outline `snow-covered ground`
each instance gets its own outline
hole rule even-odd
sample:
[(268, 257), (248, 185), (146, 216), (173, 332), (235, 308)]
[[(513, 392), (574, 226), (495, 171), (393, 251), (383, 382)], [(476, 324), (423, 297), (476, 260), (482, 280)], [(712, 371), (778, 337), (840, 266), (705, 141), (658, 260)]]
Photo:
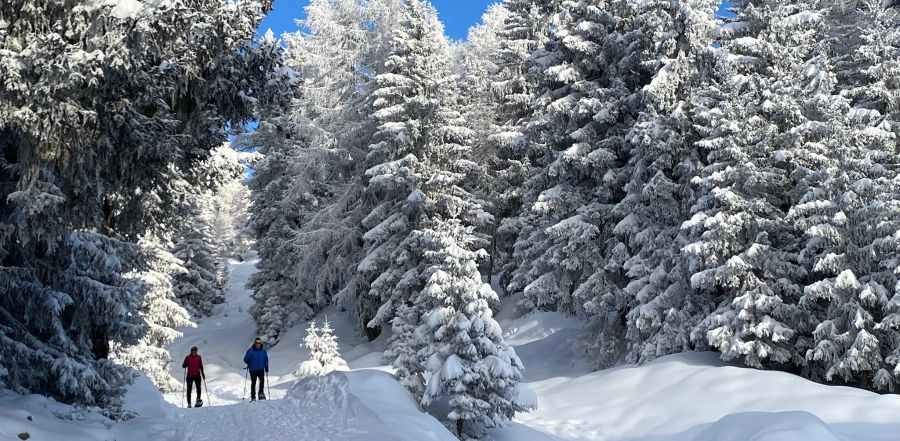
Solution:
[[(884, 441), (900, 439), (900, 396), (879, 395), (857, 389), (823, 386), (786, 373), (760, 371), (724, 364), (712, 353), (681, 354), (663, 358), (644, 366), (627, 366), (591, 373), (574, 346), (582, 323), (555, 313), (537, 313), (518, 318), (512, 307), (516, 299), (507, 299), (498, 319), (526, 367), (527, 387), (537, 394), (539, 410), (521, 416), (511, 426), (491, 432), (497, 441)], [(253, 324), (247, 312), (251, 302), (244, 284), (253, 271), (253, 261), (234, 264), (226, 304), (216, 308), (212, 317), (203, 319), (170, 347), (173, 357), (173, 374), (181, 378), (180, 364), (190, 346), (197, 345), (204, 360), (210, 397), (203, 396), (207, 406), (199, 409), (183, 409), (181, 391), (160, 396), (143, 376), (129, 391), (126, 407), (140, 414), (132, 420), (116, 424), (93, 412), (76, 410), (39, 396), (0, 395), (0, 441), (16, 440), (19, 433), (28, 432), (31, 440), (152, 440), (157, 441), (332, 440), (415, 441), (456, 439), (436, 420), (421, 411), (392, 377), (380, 356), (385, 337), (371, 343), (356, 335), (346, 315), (334, 310), (327, 312), (352, 371), (296, 382), (290, 373), (309, 355), (299, 345), (306, 330), (306, 323), (289, 330), (277, 347), (270, 349), (271, 400), (253, 403), (241, 402), (246, 393), (242, 356), (255, 336)]]

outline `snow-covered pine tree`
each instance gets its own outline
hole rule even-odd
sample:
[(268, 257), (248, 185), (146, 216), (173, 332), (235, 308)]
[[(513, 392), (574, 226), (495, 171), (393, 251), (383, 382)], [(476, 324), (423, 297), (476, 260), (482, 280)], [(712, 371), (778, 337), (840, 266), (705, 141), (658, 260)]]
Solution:
[(251, 201), (251, 194), (246, 182), (242, 177), (223, 184), (218, 190), (206, 192), (201, 209), (201, 218), (207, 223), (216, 253), (217, 259), (221, 262), (231, 259), (243, 260), (250, 251), (252, 244), (248, 229), (249, 215), (249, 208)]
[[(857, 123), (852, 133), (855, 139), (852, 144), (869, 145), (873, 162), (881, 164), (875, 165), (864, 160), (860, 165), (866, 165), (879, 184), (878, 195), (871, 204), (872, 210), (863, 210), (862, 216), (877, 210), (878, 232), (870, 243), (872, 249), (877, 249), (887, 262), (896, 263), (898, 206), (897, 169), (895, 147), (900, 135), (900, 84), (895, 80), (900, 72), (900, 10), (896, 2), (885, 2), (885, 10), (879, 9), (877, 3), (857, 4), (856, 13), (865, 24), (859, 33), (853, 31), (852, 20), (838, 21), (845, 35), (858, 35), (863, 42), (854, 50), (847, 50), (835, 61), (838, 68), (838, 82), (853, 101), (852, 121)], [(887, 303), (883, 302), (876, 326), (883, 362), (875, 374), (871, 385), (878, 391), (900, 391), (900, 302), (900, 267), (896, 266), (892, 269), (894, 285)], [(882, 278), (885, 274), (882, 263), (877, 270)], [(855, 64), (857, 69), (848, 69), (847, 64)], [(858, 384), (867, 385), (867, 379), (861, 379)], [(859, 180), (853, 184), (863, 184), (866, 180)], [(844, 56), (851, 62), (845, 63)], [(863, 301), (870, 300), (862, 296)]]
[(241, 184), (248, 163), (255, 155), (241, 154), (226, 143), (211, 151), (210, 156), (191, 169), (189, 178), (195, 185), (183, 185), (186, 194), (182, 194), (178, 227), (172, 252), (180, 260), (186, 271), (175, 276), (175, 293), (180, 302), (193, 316), (209, 315), (213, 305), (224, 303), (224, 288), (228, 275), (226, 257), (228, 244), (232, 243), (238, 233), (233, 227), (234, 219), (228, 218), (219, 195), (224, 186), (233, 183)]
[(760, 2), (735, 2), (737, 19), (720, 29), (728, 76), (723, 83), (708, 90), (704, 99), (719, 101), (701, 114), (703, 138), (698, 144), (707, 151), (707, 164), (698, 180), (701, 192), (691, 220), (686, 225), (692, 243), (684, 248), (690, 258), (691, 285), (716, 308), (697, 328), (694, 337), (698, 345), (708, 344), (720, 351), (724, 360), (737, 358), (754, 367), (805, 365), (804, 354), (814, 317), (799, 306), (805, 280), (811, 268), (803, 263), (803, 240), (795, 229), (794, 182), (804, 175), (820, 173), (825, 166), (822, 142), (831, 136), (830, 119), (835, 115), (834, 76), (827, 48), (828, 28), (817, 2)]
[[(492, 74), (498, 70), (499, 54), (501, 40), (500, 36), (508, 11), (500, 4), (490, 5), (482, 17), (481, 23), (469, 29), (467, 41), (463, 42), (456, 42), (451, 45), (452, 60), (450, 65), (455, 66), (454, 74), (459, 76), (460, 83), (467, 85), (460, 88), (460, 110), (466, 120), (466, 126), (474, 132), (473, 143), (473, 159), (480, 164), (487, 165), (493, 155), (489, 148), (489, 138), (497, 129), (498, 109), (497, 100), (492, 91)], [(470, 186), (485, 200), (484, 209), (489, 212), (494, 212), (490, 195), (494, 191), (488, 167), (481, 167), (482, 172), (478, 177), (477, 183)], [(494, 273), (495, 253), (491, 253), (483, 269), (484, 273)], [(488, 237), (494, 236), (495, 224), (491, 223), (486, 231), (480, 232)]]
[(309, 351), (310, 355), (309, 359), (300, 363), (293, 374), (297, 379), (301, 379), (309, 377), (322, 375), (323, 366), (319, 361), (315, 354), (319, 351), (321, 339), (319, 333), (319, 329), (316, 325), (315, 319), (309, 323), (306, 331), (306, 335), (301, 344), (301, 348), (305, 348)]
[[(524, 183), (530, 174), (535, 152), (529, 148), (524, 132), (532, 111), (540, 70), (539, 58), (550, 33), (550, 20), (558, 4), (554, 1), (505, 0), (499, 7), (506, 12), (493, 14), (503, 19), (499, 29), (492, 30), (485, 44), (496, 45), (491, 51), (475, 52), (474, 57), (488, 57), (493, 70), (485, 73), (490, 81), (489, 89), (479, 95), (487, 98), (493, 109), (492, 131), (476, 146), (475, 157), (487, 164), (487, 177), (481, 189), (492, 205), (491, 212), (497, 220), (491, 239), (489, 274), (500, 274), (502, 283), (506, 283), (513, 264), (512, 249), (518, 230), (515, 220), (521, 209), (521, 201)], [(469, 36), (470, 44), (475, 45), (480, 41)]]
[(293, 41), (291, 54), (304, 78), (301, 90), (303, 95), (294, 112), (307, 118), (315, 128), (312, 146), (303, 150), (304, 162), (317, 173), (310, 173), (310, 185), (315, 187), (316, 202), (303, 221), (297, 239), (301, 245), (301, 255), (295, 272), (298, 283), (305, 288), (304, 298), (316, 312), (336, 300), (342, 307), (352, 307), (355, 300), (348, 285), (362, 256), (363, 232), (361, 221), (369, 212), (362, 181), (366, 151), (375, 130), (369, 119), (367, 99), (379, 61), (378, 34), (382, 32), (382, 24), (373, 9), (386, 2), (382, 1), (362, 2), (357, 0), (311, 1), (304, 24), (310, 31)]
[[(499, 425), (518, 411), (527, 408), (518, 401), (517, 387), (522, 364), (504, 341), (496, 322), (492, 321), (488, 301), (497, 301), (495, 292), (481, 282), (477, 262), (487, 255), (482, 249), (488, 242), (474, 231), (492, 220), (466, 186), (466, 178), (479, 171), (471, 159), (472, 131), (461, 126), (456, 80), (437, 62), (447, 47), (433, 8), (419, 1), (410, 1), (394, 41), (396, 46), (386, 62), (389, 74), (379, 76), (375, 116), (379, 121), (379, 143), (372, 145), (368, 159), (377, 164), (369, 169), (369, 190), (385, 201), (374, 213), (380, 221), (365, 235), (371, 251), (363, 263), (377, 275), (369, 291), (381, 306), (372, 322), (380, 326), (391, 321), (396, 332), (385, 354), (393, 361), (405, 385), (426, 405), (445, 393), (450, 395), (453, 412), (439, 417), (448, 419), (463, 437), (481, 434), (485, 426)], [(473, 322), (471, 337), (477, 347), (464, 345), (455, 348), (452, 333), (437, 333), (440, 326), (454, 327), (462, 333), (470, 332), (457, 327), (467, 320)], [(445, 365), (477, 370), (482, 376), (439, 377)], [(441, 285), (452, 292), (439, 293), (429, 287), (439, 272)], [(431, 309), (435, 320), (422, 324), (422, 316)]]
[(346, 361), (341, 357), (338, 343), (334, 331), (326, 317), (323, 324), (319, 338), (320, 340), (320, 349), (317, 357), (323, 367), (323, 374), (338, 370), (349, 370)]
[[(287, 46), (286, 63), (300, 75), (296, 96), (287, 114), (278, 113), (266, 118), (266, 134), (254, 133), (251, 141), (273, 152), (280, 145), (295, 145), (290, 166), (278, 161), (266, 162), (264, 166), (293, 167), (283, 178), (294, 194), (304, 195), (293, 231), (270, 242), (281, 250), (276, 254), (260, 252), (261, 266), (266, 269), (255, 279), (257, 283), (280, 283), (289, 277), (292, 289), (264, 289), (259, 284), (256, 293), (257, 306), (267, 302), (271, 307), (260, 306), (255, 316), (262, 331), (273, 341), (277, 341), (277, 331), (309, 317), (333, 301), (348, 309), (355, 307), (358, 295), (368, 286), (357, 286), (356, 268), (362, 256), (362, 222), (376, 202), (367, 198), (363, 181), (367, 148), (376, 129), (369, 117), (370, 101), (373, 79), (383, 64), (385, 39), (396, 21), (398, 0), (378, 0), (366, 2), (355, 0), (317, 0), (310, 3), (304, 22), (305, 32), (285, 36)], [(267, 231), (258, 230), (261, 250), (268, 247)], [(259, 212), (269, 203), (256, 201), (254, 211)], [(370, 315), (359, 326), (363, 331)], [(268, 262), (276, 256), (280, 263)]]
[(426, 336), (416, 334), (419, 328), (421, 307), (403, 304), (398, 307), (392, 322), (392, 333), (387, 343), (384, 353), (384, 358), (391, 361), (392, 366), (396, 369), (396, 375), (400, 380), (402, 385), (408, 389), (417, 401), (422, 399), (425, 388), (424, 371), (425, 361), (421, 357), (420, 351), (427, 340)]
[(187, 4), (143, 2), (22, 2), (0, 4), (0, 62), (5, 79), (0, 86), (0, 259), (0, 316), (0, 373), (4, 386), (16, 391), (44, 393), (66, 402), (112, 406), (131, 372), (108, 361), (110, 345), (134, 345), (147, 330), (140, 314), (143, 290), (124, 275), (141, 269), (141, 252), (135, 241), (153, 225), (166, 225), (173, 215), (171, 196), (157, 192), (180, 170), (187, 170), (224, 139), (226, 123), (251, 117), (255, 105), (270, 102), (279, 80), (274, 74), (278, 62), (268, 47), (252, 45), (255, 27), (265, 9), (260, 2), (249, 0), (225, 4), (215, 0), (202, 0)]
[[(521, 213), (513, 222), (518, 233), (513, 249), (516, 266), (508, 285), (509, 293), (524, 292), (523, 306), (571, 312), (583, 310), (572, 296), (585, 277), (598, 269), (587, 267), (586, 260), (603, 255), (598, 247), (599, 226), (578, 212), (592, 202), (595, 192), (602, 197), (607, 184), (594, 188), (608, 171), (619, 167), (623, 161), (616, 149), (619, 138), (611, 131), (625, 129), (617, 123), (624, 88), (617, 88), (614, 59), (631, 60), (608, 51), (619, 49), (614, 42), (607, 48), (606, 40), (617, 39), (613, 13), (606, 2), (563, 1), (559, 5), (558, 21), (535, 68), (540, 72), (533, 114), (528, 120), (526, 138), (538, 169), (525, 183)], [(611, 129), (609, 138), (602, 132)]]
[(326, 318), (321, 328), (317, 328), (315, 320), (311, 322), (307, 330), (307, 335), (304, 339), (302, 346), (306, 347), (310, 353), (309, 359), (300, 364), (293, 375), (299, 379), (311, 376), (321, 376), (336, 371), (344, 371), (349, 370), (346, 361), (341, 358), (337, 338), (333, 333), (333, 329)]
[(188, 313), (175, 296), (173, 277), (186, 273), (181, 261), (169, 251), (172, 247), (171, 242), (164, 237), (169, 232), (160, 232), (156, 234), (150, 234), (140, 239), (138, 243), (147, 266), (141, 271), (135, 271), (125, 276), (138, 285), (143, 294), (140, 309), (140, 314), (147, 326), (147, 330), (136, 344), (130, 346), (117, 344), (113, 344), (111, 358), (116, 361), (135, 368), (145, 373), (162, 392), (170, 392), (178, 389), (181, 385), (179, 380), (170, 375), (171, 356), (165, 346), (182, 335), (174, 328), (192, 325)]
[[(655, 1), (642, 3), (635, 25), (645, 37), (642, 43), (645, 61), (654, 73), (652, 81), (641, 90), (642, 110), (626, 139), (631, 147), (629, 166), (631, 175), (625, 189), (627, 195), (613, 208), (614, 216), (622, 220), (612, 231), (617, 241), (625, 245), (625, 290), (629, 309), (626, 319), (626, 361), (645, 362), (660, 356), (692, 349), (690, 333), (704, 312), (697, 303), (689, 282), (680, 249), (686, 244), (680, 230), (681, 224), (689, 218), (694, 196), (691, 180), (699, 174), (702, 163), (695, 141), (698, 137), (693, 125), (695, 105), (692, 101), (697, 91), (711, 81), (716, 73), (715, 55), (710, 43), (716, 24), (714, 16), (720, 2), (716, 0), (682, 1), (677, 2)], [(602, 321), (604, 310), (590, 311)]]
[[(720, 350), (724, 359), (739, 358), (751, 366), (792, 366), (811, 378), (891, 391), (896, 385), (896, 305), (890, 302), (890, 287), (895, 285), (894, 263), (896, 221), (893, 178), (897, 165), (890, 147), (897, 139), (890, 115), (897, 88), (882, 81), (896, 66), (896, 45), (889, 44), (892, 26), (879, 6), (867, 3), (773, 2), (734, 2), (739, 17), (719, 28), (723, 57), (719, 57), (717, 82), (701, 89), (691, 104), (706, 164), (697, 181), (701, 193), (683, 230), (691, 244), (684, 248), (694, 293), (691, 308), (681, 307), (681, 311), (717, 308), (695, 329), (693, 344), (702, 348), (706, 343)], [(679, 273), (675, 271), (659, 272), (656, 281)], [(646, 304), (634, 310), (647, 313)], [(674, 279), (668, 289), (680, 286)]]
[(795, 155), (795, 202), (789, 215), (805, 242), (799, 257), (808, 274), (800, 307), (810, 313), (815, 324), (807, 346), (805, 371), (813, 380), (835, 382), (884, 391), (897, 390), (899, 356), (896, 290), (898, 281), (897, 262), (898, 245), (896, 232), (900, 224), (900, 209), (895, 202), (898, 194), (898, 159), (896, 155), (898, 85), (883, 81), (898, 72), (897, 17), (885, 14), (878, 5), (862, 2), (848, 5), (826, 5), (817, 15), (820, 26), (827, 27), (828, 38), (816, 44), (826, 48), (819, 57), (829, 59), (807, 64), (805, 73), (810, 82), (821, 84), (817, 90), (825, 89), (810, 99), (803, 111), (818, 119), (818, 137), (797, 147)]
[(207, 224), (209, 233), (207, 239), (214, 250), (220, 267), (219, 272), (220, 284), (224, 284), (227, 278), (225, 263), (228, 258), (241, 258), (249, 249), (249, 240), (246, 228), (250, 195), (246, 182), (247, 167), (252, 166), (260, 158), (257, 153), (239, 152), (227, 143), (212, 151), (210, 156), (195, 171), (200, 175), (197, 180), (206, 184), (198, 187), (192, 203), (199, 206), (201, 219)]
[[(624, 1), (573, 1), (561, 1), (556, 25), (542, 55), (533, 61), (544, 66), (534, 107), (525, 134), (538, 170), (526, 181), (522, 212), (513, 224), (519, 230), (513, 253), (517, 266), (508, 288), (510, 292), (524, 292), (524, 307), (586, 313), (592, 317), (590, 345), (599, 365), (615, 363), (623, 352), (628, 312), (633, 308), (638, 284), (626, 289), (633, 279), (647, 279), (658, 270), (646, 266), (640, 259), (663, 260), (667, 252), (634, 258), (635, 254), (653, 252), (638, 241), (670, 243), (678, 221), (661, 207), (644, 205), (655, 203), (678, 204), (668, 197), (679, 190), (670, 180), (680, 178), (683, 190), (690, 177), (692, 156), (689, 141), (679, 139), (691, 124), (675, 113), (701, 75), (701, 53), (707, 49), (702, 40), (711, 20), (708, 3), (639, 3)], [(664, 235), (654, 216), (663, 216), (670, 226)], [(666, 286), (657, 273), (655, 283)]]
[(438, 400), (449, 398), (450, 412), (446, 415), (437, 415), (442, 419), (446, 419), (461, 439), (483, 439), (485, 429), (502, 426), (518, 412), (530, 410), (534, 404), (520, 398), (518, 384), (522, 380), (523, 366), (515, 352), (504, 340), (500, 326), (494, 319), (489, 304), (497, 301), (497, 295), (488, 284), (482, 282), (477, 263), (484, 250), (476, 249), (477, 240), (471, 227), (467, 227), (458, 219), (441, 219), (434, 222), (434, 227), (416, 231), (428, 266), (424, 274), (428, 281), (414, 304), (429, 308), (410, 346), (419, 348), (418, 360), (425, 360), (424, 375), (426, 382), (421, 401), (426, 408)]
[(178, 274), (174, 277), (174, 289), (179, 302), (183, 306), (194, 316), (202, 316), (209, 315), (213, 306), (224, 302), (223, 288), (219, 274), (220, 266), (214, 249), (209, 240), (210, 235), (207, 226), (197, 210), (192, 210), (185, 219), (174, 245), (173, 252), (174, 256), (182, 262), (185, 272)]
[[(259, 256), (258, 271), (249, 279), (248, 288), (253, 290), (254, 303), (249, 310), (257, 325), (259, 334), (265, 335), (268, 341), (277, 342), (281, 331), (303, 319), (312, 317), (314, 312), (303, 299), (297, 298), (300, 288), (293, 277), (291, 269), (296, 267), (299, 254), (296, 236), (300, 226), (302, 205), (308, 202), (308, 195), (299, 191), (296, 183), (303, 175), (298, 172), (300, 167), (300, 151), (307, 139), (302, 136), (302, 127), (286, 118), (276, 121), (262, 121), (248, 142), (257, 147), (262, 158), (254, 168), (254, 174), (249, 183), (253, 196), (251, 208), (250, 227), (256, 239), (255, 248)], [(284, 132), (292, 133), (291, 137), (281, 136)]]
[[(366, 158), (366, 191), (369, 198), (379, 202), (363, 220), (366, 255), (358, 265), (355, 287), (369, 287), (358, 296), (358, 314), (368, 320), (367, 327), (380, 327), (391, 322), (397, 307), (412, 300), (414, 294), (421, 286), (421, 270), (416, 269), (421, 263), (413, 232), (421, 223), (438, 195), (428, 193), (429, 185), (440, 185), (439, 180), (445, 173), (455, 178), (475, 166), (467, 158), (471, 131), (462, 127), (455, 109), (458, 91), (449, 72), (442, 60), (449, 55), (449, 47), (435, 11), (430, 5), (415, 0), (404, 2), (399, 25), (393, 31), (392, 48), (386, 59), (383, 72), (376, 77), (377, 87), (372, 93), (374, 111), (372, 117), (379, 130)], [(436, 162), (435, 157), (445, 150), (455, 150), (460, 153), (455, 164)], [(453, 185), (452, 181), (446, 197), (471, 197), (460, 188)]]

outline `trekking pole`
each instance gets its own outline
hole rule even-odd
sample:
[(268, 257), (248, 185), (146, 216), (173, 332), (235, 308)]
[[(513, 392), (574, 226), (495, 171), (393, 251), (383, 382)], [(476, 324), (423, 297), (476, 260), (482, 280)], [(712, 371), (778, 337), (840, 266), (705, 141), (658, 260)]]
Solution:
[(246, 392), (247, 378), (248, 372), (247, 368), (244, 368), (245, 372), (244, 382), (243, 384), (242, 401), (244, 401), (246, 396)]
[(268, 374), (268, 370), (267, 369), (265, 373), (266, 381), (267, 395), (267, 399), (272, 399)]
[(203, 384), (207, 394), (207, 399), (209, 402), (210, 407), (211, 405), (211, 395), (208, 389), (208, 385), (207, 387), (205, 376), (203, 376)]
[(186, 390), (185, 391), (186, 383), (186, 369), (184, 369), (183, 374), (182, 391), (181, 402), (181, 406), (183, 409), (184, 405), (184, 402)]

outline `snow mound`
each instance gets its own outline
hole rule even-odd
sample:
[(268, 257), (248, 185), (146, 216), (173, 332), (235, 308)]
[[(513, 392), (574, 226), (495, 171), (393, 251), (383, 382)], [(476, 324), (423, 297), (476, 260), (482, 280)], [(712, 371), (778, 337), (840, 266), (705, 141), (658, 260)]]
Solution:
[(298, 381), (289, 389), (286, 395), (286, 399), (291, 400), (302, 406), (329, 406), (341, 408), (349, 408), (348, 399), (349, 380), (346, 375), (342, 375), (335, 373), (329, 375), (308, 377)]
[(7, 392), (0, 392), (0, 440), (20, 440), (19, 434), (27, 434), (29, 440), (104, 441), (124, 440), (135, 441), (149, 441), (178, 440), (182, 439), (180, 427), (171, 424), (171, 419), (174, 414), (174, 407), (164, 402), (153, 384), (146, 376), (140, 375), (127, 391), (123, 408), (126, 412), (132, 412), (136, 417), (119, 422), (112, 420), (92, 409), (86, 409), (60, 403), (50, 398), (39, 395), (19, 395)]
[(506, 337), (525, 365), (525, 385), (537, 395), (540, 406), (534, 412), (517, 415), (517, 421), (506, 429), (491, 430), (491, 435), (499, 441), (896, 441), (900, 432), (900, 395), (880, 395), (860, 389), (822, 385), (785, 372), (757, 370), (725, 363), (713, 352), (683, 353), (663, 357), (644, 365), (625, 365), (591, 373), (579, 348), (583, 323), (562, 314), (548, 312), (518, 315), (511, 308), (516, 298), (504, 299), (505, 307), (497, 316), (507, 333)]
[(357, 439), (384, 441), (459, 441), (440, 422), (420, 409), (406, 390), (399, 383), (393, 375), (379, 370), (360, 370), (347, 373), (335, 373), (330, 375), (343, 375), (348, 377), (351, 394), (367, 406), (368, 412), (359, 412), (357, 423), (362, 427), (364, 436)]
[(762, 412), (748, 412), (729, 415), (719, 420), (696, 437), (693, 441), (745, 441), (749, 440), (758, 441), (844, 441), (841, 437), (832, 432), (825, 422), (809, 412), (791, 412), (768, 413)]

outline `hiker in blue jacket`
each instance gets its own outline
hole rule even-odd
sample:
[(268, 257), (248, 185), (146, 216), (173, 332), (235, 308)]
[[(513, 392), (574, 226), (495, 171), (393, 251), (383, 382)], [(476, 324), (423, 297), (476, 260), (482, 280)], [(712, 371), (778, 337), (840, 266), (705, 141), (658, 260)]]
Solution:
[(259, 381), (258, 396), (260, 400), (265, 400), (264, 387), (264, 373), (268, 373), (269, 370), (267, 353), (263, 346), (261, 338), (256, 338), (253, 345), (247, 351), (243, 360), (247, 366), (251, 379), (251, 401), (255, 401), (257, 397), (257, 387), (256, 389), (257, 380)]

